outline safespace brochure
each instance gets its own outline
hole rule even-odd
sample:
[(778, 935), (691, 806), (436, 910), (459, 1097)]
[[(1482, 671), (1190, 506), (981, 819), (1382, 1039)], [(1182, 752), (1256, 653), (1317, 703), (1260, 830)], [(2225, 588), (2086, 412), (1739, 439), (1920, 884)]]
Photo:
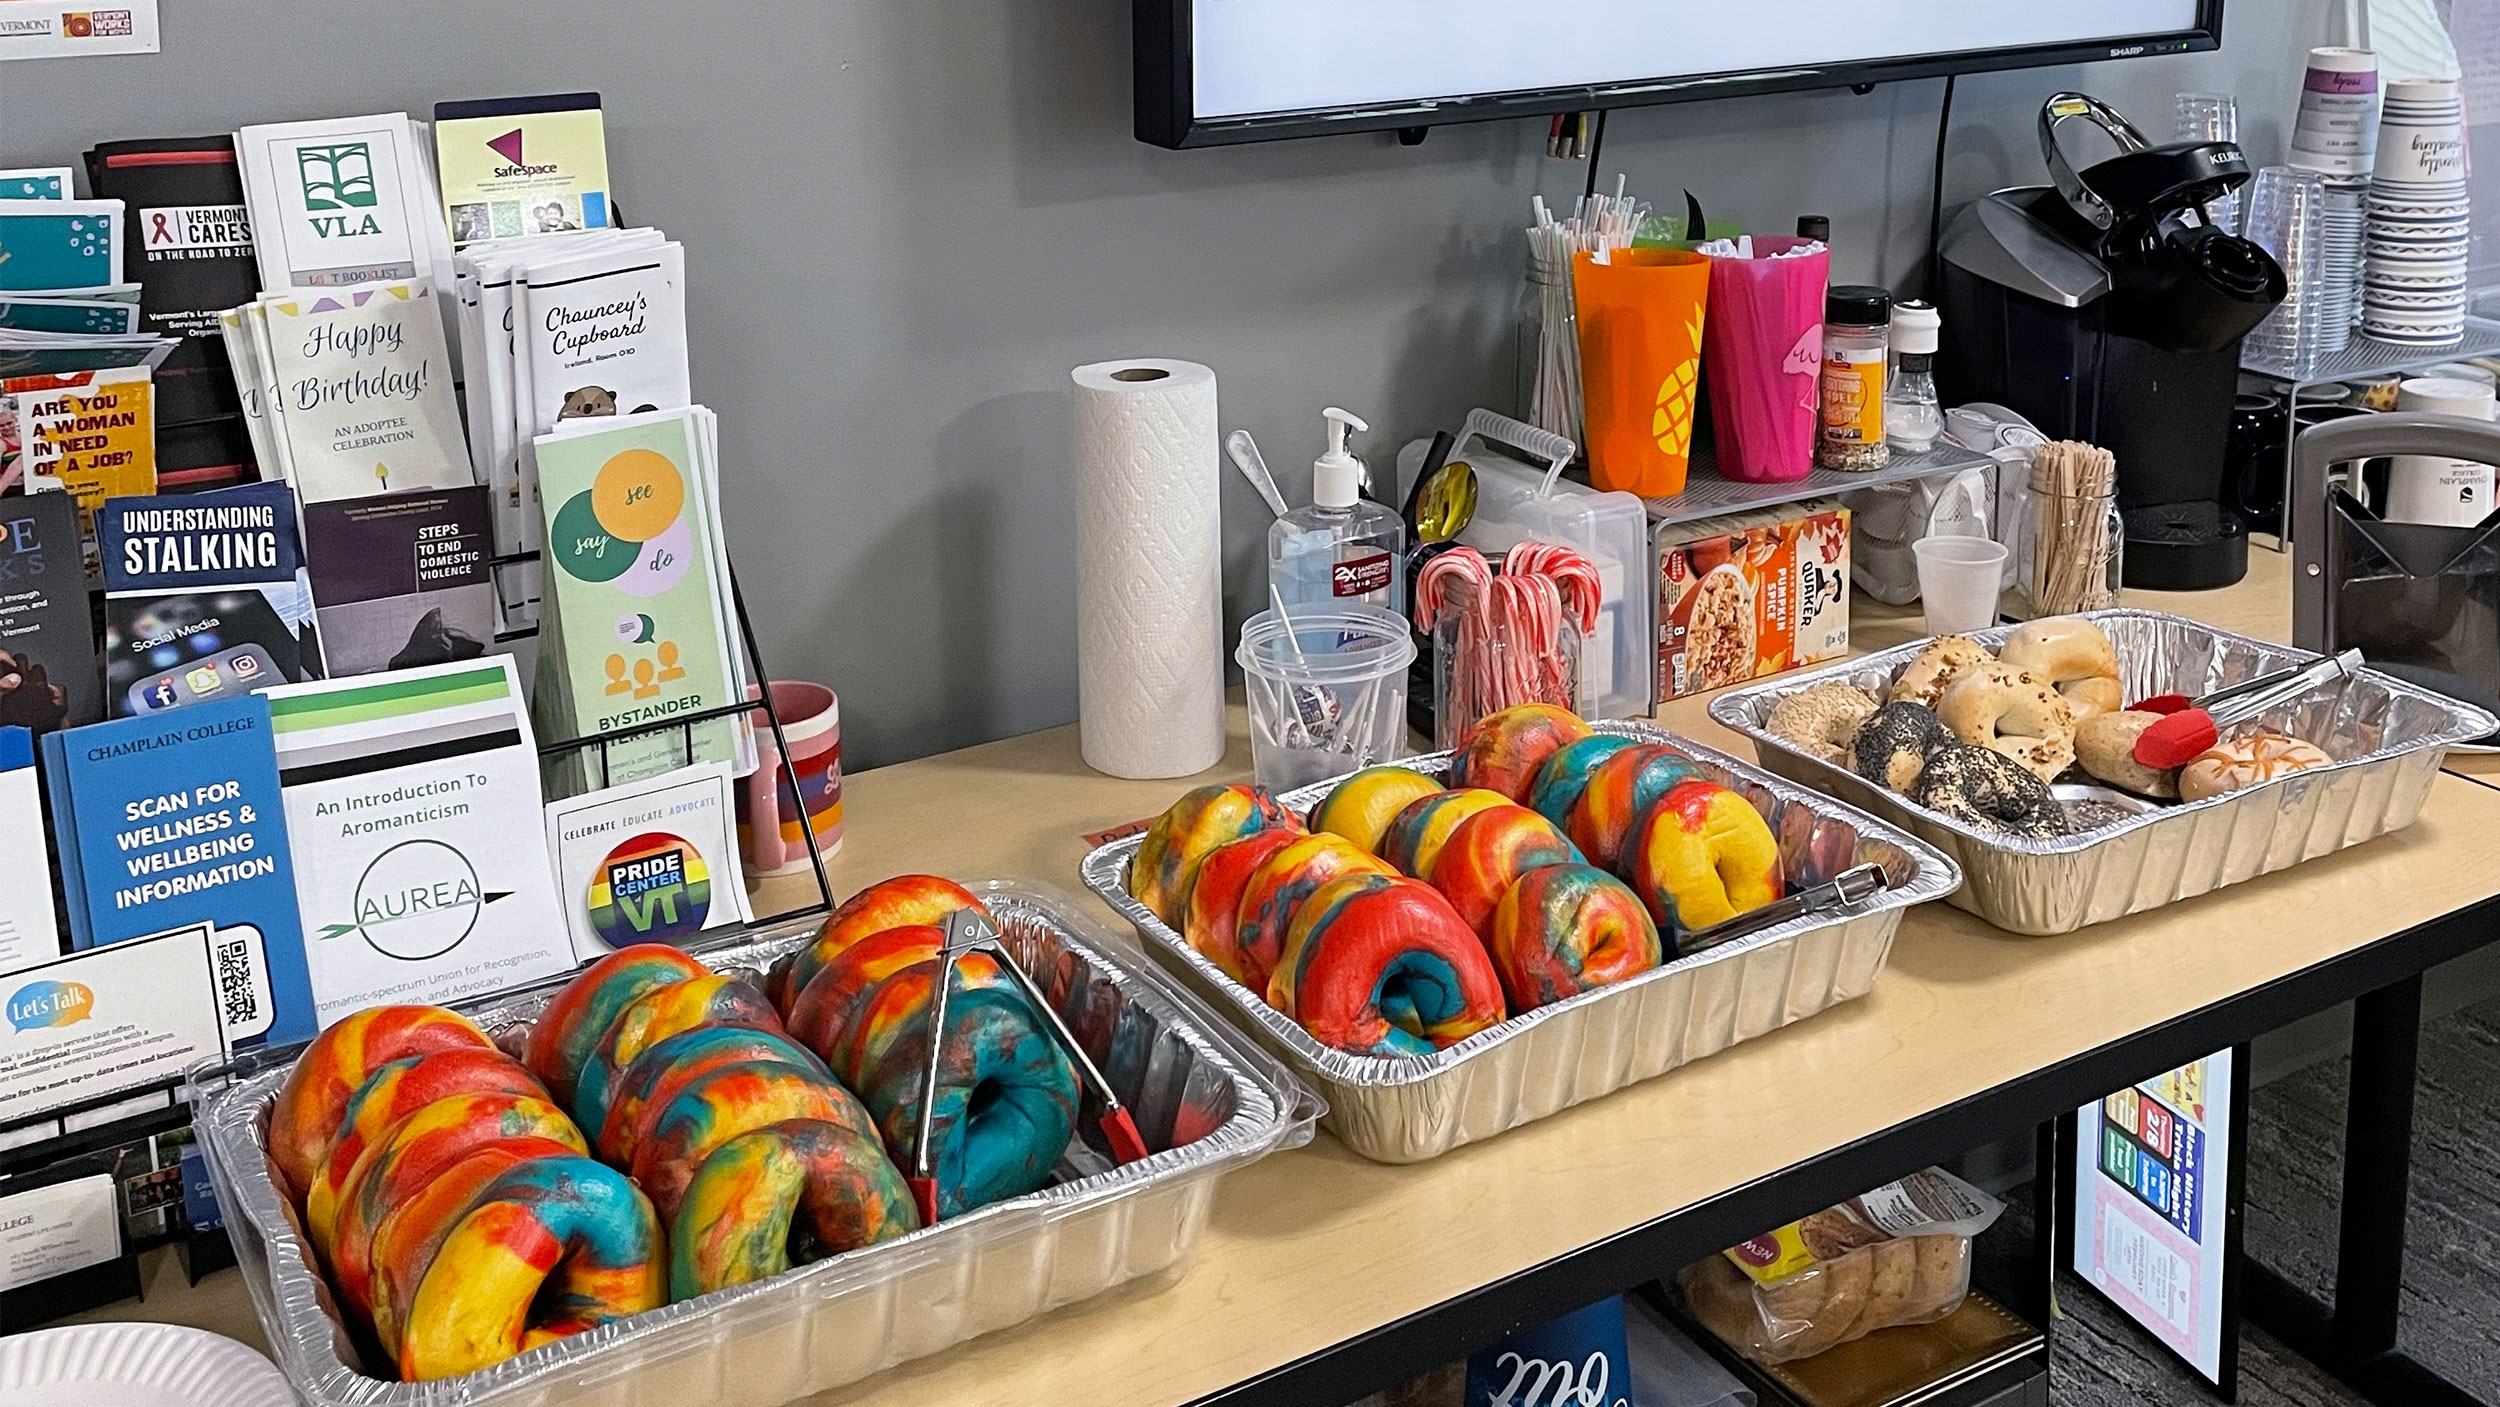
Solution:
[(598, 93), (593, 92), (436, 104), (433, 129), (446, 216), (454, 248), (489, 239), (537, 236), (606, 228), (612, 223), (604, 126)]
[(449, 1003), (569, 970), (574, 958), (543, 843), (527, 843), (544, 832), (537, 760), (520, 682), (508, 654), (468, 661), (281, 688), (270, 693), (287, 830), (300, 861), (296, 875), (315, 1001), (324, 1024), (358, 1009), (388, 1003)]

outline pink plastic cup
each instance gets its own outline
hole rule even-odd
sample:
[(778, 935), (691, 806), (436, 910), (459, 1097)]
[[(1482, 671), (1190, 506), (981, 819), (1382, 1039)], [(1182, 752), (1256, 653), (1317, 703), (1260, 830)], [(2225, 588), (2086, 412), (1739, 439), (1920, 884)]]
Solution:
[(1755, 259), (1713, 258), (1705, 346), (1719, 475), (1740, 482), (1783, 482), (1805, 479), (1812, 471), (1819, 406), (1823, 306), (1828, 278), (1828, 251), (1779, 259), (1767, 256), (1808, 242), (1791, 237), (1757, 237), (1752, 240)]

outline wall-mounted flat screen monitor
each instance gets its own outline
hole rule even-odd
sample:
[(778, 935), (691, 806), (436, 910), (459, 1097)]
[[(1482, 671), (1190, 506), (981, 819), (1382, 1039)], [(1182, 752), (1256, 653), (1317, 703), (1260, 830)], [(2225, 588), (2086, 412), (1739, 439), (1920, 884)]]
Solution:
[(1135, 0), (1136, 130), (1141, 141), (1177, 147), (1398, 128), (1980, 71), (2212, 49), (2220, 43), (2223, 0), (1777, 0), (1738, 4), (1680, 0), (1580, 0), (1569, 5), (1526, 0)]

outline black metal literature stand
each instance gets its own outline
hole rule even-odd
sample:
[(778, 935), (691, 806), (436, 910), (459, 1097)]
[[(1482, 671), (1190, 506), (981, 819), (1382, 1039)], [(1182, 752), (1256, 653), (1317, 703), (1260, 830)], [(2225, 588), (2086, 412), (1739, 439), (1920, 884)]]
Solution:
[[(17, 1331), (76, 1312), (135, 1297), (141, 1290), (137, 1256), (164, 1244), (182, 1244), (192, 1281), (234, 1262), (222, 1228), (195, 1229), (182, 1209), (180, 1151), (189, 1145), (190, 1115), (178, 1080), (131, 1088), (0, 1126), (0, 1197), (98, 1173), (113, 1175), (125, 1232), (119, 1258), (0, 1295), (0, 1334)], [(731, 602), (739, 639), (760, 697), (699, 711), (666, 721), (593, 736), (540, 742), (541, 759), (566, 759), (597, 751), (603, 765), (616, 747), (638, 738), (676, 732), (691, 756), (695, 725), (759, 712), (775, 746), (762, 765), (790, 756), (784, 723), (775, 704), (735, 568), (730, 569)], [(834, 901), (822, 851), (811, 826), (801, 826), (817, 888), (816, 901), (754, 920), (757, 928), (786, 924), (833, 910)], [(537, 551), (494, 556), (490, 570), (541, 559)], [(539, 635), (537, 626), (498, 633), (498, 644)], [(144, 1105), (125, 1115), (107, 1115), (122, 1105)], [(29, 1140), (7, 1148), (15, 1137)]]

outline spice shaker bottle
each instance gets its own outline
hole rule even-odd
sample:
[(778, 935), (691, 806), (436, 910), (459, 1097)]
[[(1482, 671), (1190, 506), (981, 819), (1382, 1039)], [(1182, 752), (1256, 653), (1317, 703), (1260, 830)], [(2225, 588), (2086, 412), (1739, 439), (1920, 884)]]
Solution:
[(1815, 463), (1826, 469), (1865, 471), (1883, 467), (1890, 457), (1884, 430), (1884, 394), (1888, 369), (1892, 296), (1884, 288), (1861, 285), (1836, 285), (1827, 292), (1820, 389), (1821, 415)]

